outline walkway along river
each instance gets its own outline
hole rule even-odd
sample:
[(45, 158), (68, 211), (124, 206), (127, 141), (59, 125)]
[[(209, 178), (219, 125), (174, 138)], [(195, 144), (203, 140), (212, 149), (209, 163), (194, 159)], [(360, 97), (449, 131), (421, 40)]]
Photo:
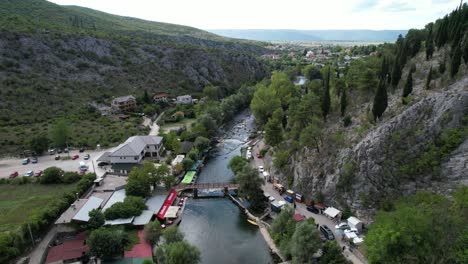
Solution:
[[(201, 252), (202, 263), (206, 264), (231, 263), (256, 263), (260, 264), (267, 263), (273, 263), (269, 250), (257, 226), (249, 224), (244, 214), (229, 199), (218, 198), (214, 199), (189, 199), (185, 208), (182, 221), (179, 227), (189, 242), (199, 248)], [(234, 176), (231, 170), (227, 168), (230, 158), (240, 154), (240, 148), (246, 144), (249, 135), (254, 129), (254, 120), (250, 113), (246, 111), (236, 116), (233, 121), (226, 125), (222, 134), (223, 139), (219, 146), (211, 151), (209, 159), (198, 176), (197, 183), (230, 182)]]

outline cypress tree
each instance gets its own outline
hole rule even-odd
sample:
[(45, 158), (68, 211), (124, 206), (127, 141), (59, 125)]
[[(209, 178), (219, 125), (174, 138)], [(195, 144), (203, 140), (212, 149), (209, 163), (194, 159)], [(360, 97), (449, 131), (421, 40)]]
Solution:
[(347, 105), (347, 98), (346, 89), (347, 88), (343, 89), (341, 96), (340, 104), (341, 108), (341, 116), (344, 117)]
[(322, 111), (325, 122), (330, 109), (330, 94), (329, 90), (330, 76), (330, 68), (329, 66), (326, 79), (324, 83), (325, 87), (324, 88), (324, 93), (322, 103)]
[(468, 64), (468, 34), (465, 34), (463, 45), (463, 57), (465, 64)]
[(430, 89), (430, 85), (432, 78), (432, 66), (431, 66), (429, 71), (428, 74), (426, 81), (425, 89), (426, 87), (426, 89)]
[(404, 98), (405, 98), (410, 94), (411, 94), (413, 86), (412, 71), (410, 70), (404, 87), (402, 96), (403, 98), (403, 104), (404, 102)]
[(434, 51), (433, 31), (433, 27), (432, 22), (429, 27), (429, 31), (426, 40), (426, 60), (428, 60), (433, 57), (432, 56)]
[(401, 68), (399, 62), (399, 58), (397, 57), (394, 62), (391, 77), (391, 82), (393, 87), (396, 88), (401, 78)]
[(452, 78), (456, 75), (459, 69), (459, 67), (461, 63), (461, 52), (460, 45), (457, 45), (452, 55), (451, 62), (450, 74)]
[(372, 111), (374, 119), (374, 121), (381, 117), (382, 115), (385, 111), (388, 105), (387, 91), (386, 89), (385, 80), (381, 79), (379, 82), (379, 86), (378, 87), (377, 92), (374, 98)]

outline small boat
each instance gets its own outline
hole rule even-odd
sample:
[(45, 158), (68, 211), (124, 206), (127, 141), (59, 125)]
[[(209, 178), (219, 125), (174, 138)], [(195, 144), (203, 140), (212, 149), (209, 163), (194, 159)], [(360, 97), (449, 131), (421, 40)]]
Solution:
[(252, 224), (258, 226), (258, 225), (255, 221), (248, 219), (247, 221)]

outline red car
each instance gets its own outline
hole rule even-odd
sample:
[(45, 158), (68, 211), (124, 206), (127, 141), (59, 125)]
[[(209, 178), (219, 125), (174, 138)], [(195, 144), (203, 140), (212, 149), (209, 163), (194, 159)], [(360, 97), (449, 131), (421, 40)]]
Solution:
[(16, 171), (12, 173), (9, 175), (9, 178), (14, 178), (18, 176), (20, 174)]
[(259, 153), (257, 153), (256, 156), (258, 158), (262, 158), (262, 155)]
[(71, 159), (74, 160), (78, 159), (79, 157), (79, 155), (74, 155), (74, 157), (73, 155)]
[(36, 177), (38, 177), (42, 176), (43, 171), (41, 170), (40, 170), (34, 173), (35, 178)]

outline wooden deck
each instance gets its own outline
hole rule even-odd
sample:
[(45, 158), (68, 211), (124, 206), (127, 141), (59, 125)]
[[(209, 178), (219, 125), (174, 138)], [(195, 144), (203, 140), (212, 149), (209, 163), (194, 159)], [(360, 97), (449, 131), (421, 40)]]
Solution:
[(198, 189), (198, 190), (203, 189), (223, 189), (234, 190), (238, 189), (239, 185), (238, 184), (228, 183), (197, 183), (195, 184), (190, 184), (186, 185), (184, 184), (180, 184), (174, 187), (175, 191), (180, 191)]

